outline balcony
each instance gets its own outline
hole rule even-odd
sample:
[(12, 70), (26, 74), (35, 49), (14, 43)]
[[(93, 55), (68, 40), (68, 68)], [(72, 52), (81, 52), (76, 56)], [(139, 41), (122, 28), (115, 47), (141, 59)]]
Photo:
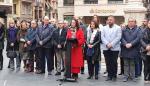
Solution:
[(26, 2), (31, 3), (34, 1), (32, 0), (21, 0), (22, 2)]
[(84, 0), (84, 4), (98, 4), (98, 0)]
[(13, 5), (12, 0), (0, 0), (0, 12), (3, 12), (9, 14), (7, 13), (11, 14), (12, 12), (12, 7)]
[(123, 4), (123, 0), (108, 0), (108, 4)]
[(63, 5), (66, 6), (74, 6), (74, 0), (64, 0)]
[(0, 0), (0, 5), (12, 5), (12, 0)]

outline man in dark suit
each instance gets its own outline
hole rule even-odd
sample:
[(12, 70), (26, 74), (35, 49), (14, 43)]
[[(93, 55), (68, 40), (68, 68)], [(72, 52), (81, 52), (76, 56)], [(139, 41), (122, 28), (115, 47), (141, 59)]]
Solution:
[(64, 26), (63, 21), (59, 21), (57, 30), (54, 31), (53, 35), (54, 41), (54, 45), (57, 59), (57, 70), (56, 68), (57, 72), (55, 75), (61, 75), (61, 62), (64, 62), (66, 52), (65, 51), (65, 44), (66, 40), (67, 30), (64, 28), (63, 24)]
[(133, 18), (129, 18), (128, 20), (128, 24), (126, 28), (126, 30), (125, 28), (122, 32), (121, 47), (121, 56), (123, 57), (124, 61), (124, 77), (123, 81), (126, 82), (127, 82), (130, 77), (133, 81), (136, 81), (135, 76), (135, 72), (138, 72), (136, 71), (135, 70), (135, 66), (137, 59), (140, 55), (139, 51), (140, 51), (139, 45), (140, 43), (140, 30), (136, 25), (136, 20)]
[(36, 73), (40, 74), (45, 73), (45, 62), (47, 59), (47, 65), (48, 75), (51, 75), (51, 73), (53, 69), (53, 64), (52, 49), (53, 46), (52, 41), (52, 35), (54, 31), (54, 27), (50, 24), (49, 23), (49, 19), (46, 15), (43, 19), (43, 23), (42, 25), (38, 27), (37, 31), (37, 35), (36, 37), (38, 52), (40, 60), (40, 71)]

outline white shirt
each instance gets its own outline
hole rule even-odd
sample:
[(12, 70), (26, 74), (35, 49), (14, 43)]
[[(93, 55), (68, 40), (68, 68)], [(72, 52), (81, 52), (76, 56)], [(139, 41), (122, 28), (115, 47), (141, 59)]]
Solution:
[(62, 29), (59, 30), (59, 35), (61, 35)]

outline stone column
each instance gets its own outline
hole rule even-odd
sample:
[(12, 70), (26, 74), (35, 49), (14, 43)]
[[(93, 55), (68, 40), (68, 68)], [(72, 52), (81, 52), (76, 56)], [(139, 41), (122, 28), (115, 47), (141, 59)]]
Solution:
[(63, 0), (58, 0), (58, 20), (63, 20), (63, 15), (61, 11), (62, 11), (62, 7), (64, 7), (63, 4)]

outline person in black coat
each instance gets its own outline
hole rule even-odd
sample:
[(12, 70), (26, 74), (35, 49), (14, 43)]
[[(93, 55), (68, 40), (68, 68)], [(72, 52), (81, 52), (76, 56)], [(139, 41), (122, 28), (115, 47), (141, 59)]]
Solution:
[(121, 55), (124, 60), (124, 77), (123, 81), (126, 82), (127, 82), (130, 77), (133, 81), (136, 81), (135, 76), (135, 62), (139, 55), (140, 47), (139, 49), (140, 39), (140, 30), (136, 25), (136, 20), (132, 18), (131, 17), (128, 21), (128, 25), (125, 30), (124, 28), (122, 31), (121, 47)]
[(51, 73), (54, 67), (53, 66), (53, 62), (54, 64), (53, 60), (53, 56), (52, 51), (53, 53), (52, 48), (53, 48), (52, 35), (54, 31), (54, 27), (53, 26), (49, 24), (49, 19), (46, 15), (43, 19), (44, 22), (43, 25), (39, 26), (37, 29), (37, 33), (36, 37), (37, 45), (36, 45), (38, 49), (38, 52), (40, 60), (40, 71), (36, 73), (40, 74), (45, 73), (45, 57), (47, 61), (47, 63), (48, 75), (51, 75)]
[(95, 79), (98, 79), (99, 66), (99, 62), (101, 59), (100, 43), (101, 41), (101, 34), (100, 34), (97, 22), (93, 21), (92, 21), (90, 26), (90, 30), (87, 31), (87, 39), (86, 43), (88, 48), (87, 49), (86, 56), (87, 54), (86, 58), (87, 56), (88, 69), (89, 77), (86, 79), (92, 79), (95, 73)]
[[(10, 20), (9, 23), (9, 27), (6, 31), (7, 41), (7, 46), (6, 51), (17, 51), (18, 49), (17, 35), (18, 31), (15, 27), (15, 25), (14, 20)], [(14, 70), (14, 58), (9, 57), (7, 58), (10, 58), (9, 63), (9, 68), (11, 68), (11, 70)]]
[(141, 51), (142, 57), (144, 64), (144, 77), (145, 83), (150, 83), (150, 20), (148, 23), (148, 28), (145, 29), (145, 31), (143, 31), (143, 35), (141, 41), (141, 46), (142, 44)]
[(61, 75), (61, 66), (64, 66), (60, 64), (62, 63), (60, 62), (64, 62), (65, 58), (66, 54), (65, 56), (66, 52), (65, 45), (66, 39), (67, 31), (63, 26), (63, 21), (59, 21), (58, 26), (58, 28), (54, 31), (53, 36), (54, 44), (54, 48), (56, 53), (57, 61), (57, 68), (56, 66), (57, 73), (54, 75)]
[[(80, 27), (80, 29), (81, 27), (84, 33), (85, 40), (86, 40), (87, 30), (87, 28), (85, 24), (83, 23), (81, 18), (78, 19), (78, 20)], [(87, 48), (84, 43), (83, 50), (84, 54), (83, 59), (84, 59), (83, 62), (86, 58), (86, 48)], [(81, 69), (81, 74), (84, 74), (84, 69), (85, 71), (84, 64), (83, 67)]]
[(4, 24), (3, 26), (2, 22), (0, 22), (0, 70), (4, 69), (3, 68), (3, 55), (4, 43), (4, 35), (5, 33), (4, 28)]

